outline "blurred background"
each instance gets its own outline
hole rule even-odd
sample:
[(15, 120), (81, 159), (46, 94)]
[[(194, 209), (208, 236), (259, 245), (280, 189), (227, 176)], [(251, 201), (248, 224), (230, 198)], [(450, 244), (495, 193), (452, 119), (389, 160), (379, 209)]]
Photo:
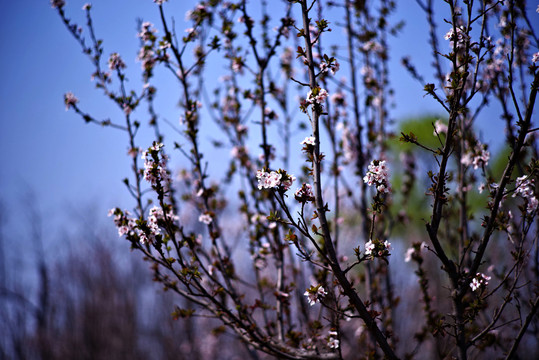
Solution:
[[(85, 124), (74, 112), (65, 110), (63, 94), (71, 90), (81, 101), (81, 106), (98, 119), (121, 117), (122, 113), (102, 96), (90, 80), (93, 68), (47, 0), (26, 0), (22, 1), (0, 1), (0, 75), (3, 80), (0, 86), (0, 149), (5, 161), (0, 174), (0, 359), (48, 358), (137, 359), (196, 358), (219, 358), (239, 358), (250, 351), (229, 337), (200, 336), (200, 329), (220, 333), (219, 325), (211, 320), (175, 322), (170, 315), (179, 300), (164, 293), (153, 283), (146, 264), (129, 252), (128, 244), (119, 239), (111, 221), (106, 216), (109, 209), (118, 206), (129, 209), (133, 202), (121, 180), (130, 174), (125, 135), (113, 129)], [(439, 106), (429, 98), (425, 98), (422, 86), (411, 78), (401, 65), (401, 57), (410, 56), (423, 74), (432, 74), (429, 49), (426, 37), (427, 25), (415, 1), (402, 2), (392, 20), (406, 22), (400, 35), (389, 39), (391, 85), (395, 89), (391, 116), (396, 122), (440, 114)], [(158, 7), (150, 0), (96, 0), (91, 5), (97, 37), (104, 39), (105, 56), (113, 52), (119, 52), (128, 66), (127, 74), (132, 84), (142, 85), (139, 74), (140, 63), (134, 62), (138, 52), (137, 19), (159, 24)], [(159, 114), (176, 124), (181, 110), (166, 95), (178, 91), (157, 73)], [(480, 120), (482, 138), (494, 148), (503, 141), (503, 124), (494, 109), (489, 109)], [(190, 26), (183, 21), (185, 12), (196, 5), (196, 1), (170, 1), (165, 4), (167, 14), (174, 17), (179, 32)], [(66, 6), (67, 16), (84, 25), (83, 1), (70, 0)], [(222, 69), (214, 68), (207, 78), (217, 79)], [(207, 157), (213, 156), (211, 148), (206, 147)], [(179, 160), (171, 166), (187, 166)]]

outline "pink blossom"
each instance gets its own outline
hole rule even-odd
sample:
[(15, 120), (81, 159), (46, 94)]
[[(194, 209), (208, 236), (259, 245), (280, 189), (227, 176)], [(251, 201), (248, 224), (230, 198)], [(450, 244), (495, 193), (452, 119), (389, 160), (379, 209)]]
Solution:
[(312, 190), (312, 186), (309, 184), (303, 183), (302, 187), (296, 190), (295, 195), (295, 199), (299, 202), (303, 203), (312, 201), (314, 200), (314, 196)]
[(234, 57), (232, 63), (232, 70), (236, 73), (243, 74), (243, 69), (244, 65), (243, 60), (241, 57)]
[(157, 31), (153, 26), (154, 25), (150, 22), (143, 22), (141, 26), (141, 31), (136, 35), (144, 41), (148, 41), (152, 40), (155, 36), (154, 34), (158, 32)]
[(169, 172), (167, 168), (168, 156), (162, 153), (163, 144), (161, 143), (154, 142), (152, 146), (142, 153), (142, 159), (145, 160), (143, 174), (144, 179), (149, 182), (154, 187), (160, 184), (167, 188), (171, 180)]
[(258, 180), (258, 187), (260, 190), (263, 189), (279, 188), (285, 191), (289, 189), (295, 180), (295, 176), (288, 174), (283, 170), (267, 172), (264, 170), (258, 170), (256, 175)]
[(296, 179), (297, 178), (293, 175), (287, 174), (288, 176), (284, 178), (281, 182), (281, 186), (285, 189), (283, 190), (288, 190)]
[(384, 47), (379, 43), (375, 41), (371, 40), (368, 40), (362, 47), (362, 49), (367, 52), (372, 51), (379, 53), (381, 53), (384, 51)]
[(137, 57), (137, 60), (141, 61), (143, 70), (151, 70), (157, 61), (157, 58), (155, 57), (155, 53), (149, 46), (145, 46), (140, 49), (140, 50)]
[(272, 171), (268, 173), (262, 170), (257, 171), (258, 187), (259, 189), (266, 188), (272, 188), (276, 187), (280, 184), (280, 180), (282, 176), (282, 175), (274, 171)]
[(164, 236), (159, 222), (167, 221), (175, 221), (179, 218), (173, 214), (172, 210), (169, 210), (165, 216), (162, 208), (156, 206), (149, 210), (149, 214), (147, 220), (141, 222), (138, 218), (132, 218), (128, 211), (122, 211), (118, 208), (112, 209), (109, 211), (108, 216), (114, 215), (114, 222), (117, 227), (119, 236), (127, 236), (129, 240), (136, 239), (143, 244), (155, 242), (159, 237)]
[(385, 160), (373, 160), (368, 167), (368, 171), (362, 180), (370, 186), (376, 186), (378, 192), (383, 193), (390, 193), (389, 176), (389, 170), (387, 167)]
[(108, 62), (110, 71), (111, 70), (117, 70), (125, 68), (126, 66), (125, 64), (118, 53), (112, 53), (110, 56)]
[(334, 75), (335, 75), (335, 74), (340, 68), (340, 63), (336, 60), (335, 60), (330, 68), (331, 73)]
[(67, 92), (64, 96), (64, 102), (66, 106), (66, 111), (70, 109), (69, 108), (79, 102), (79, 101), (75, 95), (71, 92)]
[(337, 60), (333, 59), (333, 61), (332, 62), (330, 58), (329, 62), (323, 61), (321, 62), (319, 66), (322, 73), (326, 73), (329, 69), (333, 75), (340, 69), (340, 65)]
[(535, 180), (528, 177), (528, 176), (524, 175), (516, 179), (516, 188), (514, 194), (513, 192), (513, 197), (519, 196), (526, 200), (527, 204), (527, 212), (531, 213), (537, 209), (539, 205), (539, 200), (535, 196)]
[(317, 87), (309, 92), (305, 101), (306, 101), (307, 104), (317, 104), (322, 105), (323, 103), (326, 99), (328, 95), (328, 92), (324, 89)]
[(490, 154), (488, 150), (486, 145), (484, 144), (477, 143), (473, 148), (468, 150), (465, 154), (462, 155), (461, 159), (461, 163), (466, 166), (473, 165), (474, 171), (480, 167), (487, 166), (490, 158)]

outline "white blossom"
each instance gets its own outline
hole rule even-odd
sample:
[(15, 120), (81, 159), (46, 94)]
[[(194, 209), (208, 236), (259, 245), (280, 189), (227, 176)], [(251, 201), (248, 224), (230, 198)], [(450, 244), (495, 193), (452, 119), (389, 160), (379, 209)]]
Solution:
[(477, 273), (470, 284), (472, 291), (474, 291), (481, 287), (481, 286), (485, 286), (485, 288), (488, 284), (488, 281), (492, 278), (481, 273)]
[(305, 145), (310, 145), (314, 146), (315, 144), (315, 137), (311, 136), (310, 137), (306, 137), (303, 141), (300, 142), (300, 144)]
[(209, 225), (213, 220), (210, 214), (204, 213), (205, 214), (201, 214), (198, 219), (200, 223), (201, 222), (205, 224), (208, 225)]
[(307, 298), (310, 306), (314, 305), (318, 302), (320, 302), (320, 299), (324, 297), (327, 293), (324, 288), (320, 285), (316, 286), (311, 286), (304, 294)]
[(327, 344), (329, 348), (335, 349), (339, 348), (339, 340), (337, 339), (338, 333), (335, 331), (330, 331), (329, 334), (328, 342)]

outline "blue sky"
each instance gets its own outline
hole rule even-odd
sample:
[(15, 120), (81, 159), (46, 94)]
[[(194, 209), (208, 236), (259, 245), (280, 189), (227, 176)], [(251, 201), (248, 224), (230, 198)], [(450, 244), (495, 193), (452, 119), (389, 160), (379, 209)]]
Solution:
[[(0, 75), (3, 80), (0, 89), (0, 149), (5, 161), (0, 176), (0, 200), (7, 211), (7, 231), (17, 231), (24, 222), (24, 207), (19, 201), (28, 188), (36, 194), (36, 206), (46, 216), (45, 232), (54, 234), (74, 210), (84, 211), (88, 204), (93, 204), (95, 211), (105, 216), (107, 209), (117, 205), (128, 208), (132, 203), (121, 181), (130, 171), (126, 155), (126, 138), (122, 132), (85, 124), (73, 111), (66, 112), (63, 103), (63, 93), (73, 91), (81, 101), (81, 106), (100, 118), (113, 118), (121, 115), (90, 82), (92, 67), (47, 0), (24, 0), (20, 1), (0, 1), (0, 44), (1, 48)], [(424, 75), (430, 75), (430, 51), (427, 46), (427, 25), (415, 1), (403, 1), (394, 19), (406, 21), (404, 33), (390, 44), (392, 48), (391, 80), (394, 87), (397, 107), (392, 113), (395, 120), (439, 111), (439, 107), (433, 100), (424, 97), (421, 85), (414, 81), (398, 63), (403, 55), (410, 55)], [(118, 51), (136, 75), (140, 67), (134, 60), (138, 51), (138, 41), (136, 37), (136, 19), (141, 18), (158, 24), (158, 10), (151, 0), (95, 0), (92, 7), (97, 35), (105, 40), (105, 55)], [(195, 5), (195, 1), (170, 1), (165, 6), (169, 15), (173, 13), (182, 32), (184, 12)], [(84, 24), (83, 1), (68, 0), (66, 10), (70, 17)], [(490, 125), (482, 132), (487, 139), (496, 137), (502, 127)], [(177, 120), (172, 107), (161, 112), (170, 119)], [(132, 75), (133, 84), (139, 81), (139, 76)], [(502, 123), (497, 118), (491, 124)]]

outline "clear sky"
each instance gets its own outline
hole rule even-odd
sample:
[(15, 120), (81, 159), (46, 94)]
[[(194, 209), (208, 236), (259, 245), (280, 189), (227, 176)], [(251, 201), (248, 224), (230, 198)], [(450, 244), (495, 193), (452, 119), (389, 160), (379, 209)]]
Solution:
[[(19, 231), (26, 208), (19, 201), (28, 188), (36, 194), (36, 204), (44, 216), (46, 232), (53, 234), (73, 211), (83, 212), (90, 202), (104, 217), (108, 208), (118, 205), (129, 208), (132, 203), (121, 181), (130, 171), (126, 155), (126, 138), (122, 132), (85, 124), (73, 111), (66, 112), (63, 102), (63, 93), (73, 91), (81, 101), (81, 106), (100, 118), (113, 118), (122, 115), (90, 82), (91, 66), (77, 44), (47, 0), (30, 0), (10, 1), (2, 0), (0, 4), (0, 75), (3, 81), (0, 86), (0, 149), (5, 161), (0, 172), (0, 199), (6, 211), (8, 231)], [(432, 74), (426, 36), (428, 28), (415, 0), (399, 1), (399, 10), (394, 19), (407, 21), (404, 32), (397, 40), (391, 40), (391, 80), (396, 92), (395, 96), (397, 107), (391, 114), (397, 119), (439, 111), (439, 107), (433, 100), (424, 97), (421, 85), (414, 81), (398, 63), (402, 56), (409, 54), (426, 76)], [(135, 60), (139, 44), (136, 35), (136, 18), (158, 23), (158, 8), (151, 0), (94, 0), (92, 9), (97, 35), (105, 40), (105, 56), (117, 50), (136, 74), (141, 66)], [(169, 15), (174, 15), (178, 27), (182, 32), (185, 11), (194, 6), (196, 1), (170, 0), (165, 6)], [(83, 1), (67, 0), (66, 12), (80, 23), (84, 23)], [(502, 128), (496, 125), (487, 127), (483, 133), (486, 138), (495, 137)], [(171, 119), (177, 120), (177, 115), (164, 113)], [(134, 75), (132, 81), (139, 81), (139, 75)]]

